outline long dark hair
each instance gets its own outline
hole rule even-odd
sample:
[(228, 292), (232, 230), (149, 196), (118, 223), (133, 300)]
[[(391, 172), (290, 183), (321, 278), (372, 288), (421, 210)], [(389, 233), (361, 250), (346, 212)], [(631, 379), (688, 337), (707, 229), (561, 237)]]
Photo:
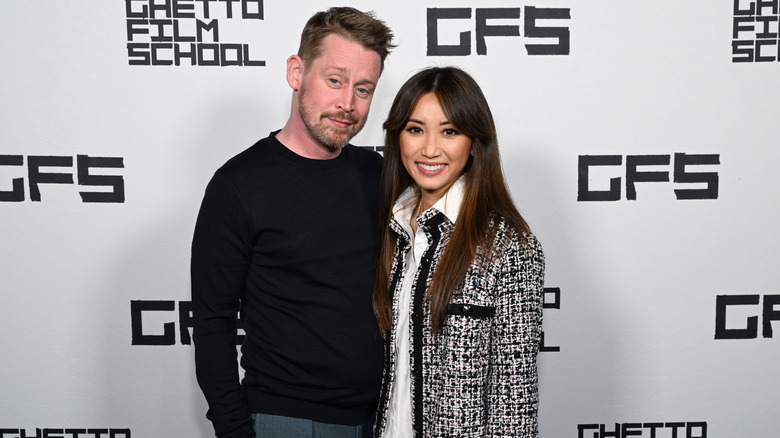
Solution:
[[(452, 294), (462, 281), (469, 266), (477, 254), (477, 247), (489, 250), (496, 230), (490, 227), (492, 215), (500, 216), (523, 238), (529, 227), (516, 208), (507, 188), (501, 165), (495, 125), (488, 103), (476, 81), (464, 71), (455, 67), (431, 67), (417, 73), (402, 86), (395, 98), (383, 127), (385, 131), (385, 143), (380, 214), (383, 228), (378, 250), (378, 258), (372, 305), (381, 329), (389, 331), (392, 327), (392, 293), (389, 289), (390, 272), (396, 238), (389, 228), (394, 203), (407, 188), (416, 184), (404, 167), (400, 155), (400, 134), (405, 127), (415, 106), (423, 95), (434, 93), (453, 127), (472, 141), (470, 162), (464, 170), (465, 178), (464, 196), (453, 233), (434, 274), (426, 295), (431, 311), (431, 325), (435, 334), (442, 330)], [(418, 200), (421, 193), (417, 187)]]

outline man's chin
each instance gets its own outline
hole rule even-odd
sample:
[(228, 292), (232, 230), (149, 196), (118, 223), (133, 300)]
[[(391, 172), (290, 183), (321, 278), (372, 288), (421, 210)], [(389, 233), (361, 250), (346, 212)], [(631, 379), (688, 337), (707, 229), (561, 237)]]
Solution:
[(325, 136), (318, 136), (315, 137), (318, 142), (327, 148), (333, 150), (339, 150), (345, 147), (348, 143), (350, 139), (339, 138), (335, 138), (332, 136), (323, 137)]
[(327, 147), (333, 150), (338, 150), (344, 148), (349, 142), (357, 133), (350, 130), (348, 132), (334, 133), (332, 132), (325, 138), (320, 139), (321, 143)]

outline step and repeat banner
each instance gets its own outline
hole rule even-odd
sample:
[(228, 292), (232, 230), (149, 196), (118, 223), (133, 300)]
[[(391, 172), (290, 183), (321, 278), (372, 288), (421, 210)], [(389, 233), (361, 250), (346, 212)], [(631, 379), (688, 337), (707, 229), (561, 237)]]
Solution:
[[(660, 0), (653, 2), (617, 0), (439, 0), (376, 2), (355, 0), (349, 5), (374, 12), (394, 29), (399, 46), (388, 59), (366, 127), (353, 143), (381, 150), (383, 121), (399, 85), (424, 66), (456, 65), (471, 73), (483, 87), (497, 121), (504, 168), (515, 200), (543, 244), (547, 260), (543, 343), (540, 355), (540, 436), (544, 438), (719, 438), (780, 436), (780, 273), (780, 175), (780, 55), (779, 0)], [(285, 81), (285, 59), (297, 50), (299, 33), (309, 16), (334, 4), (322, 1), (226, 0), (0, 0), (0, 288), (2, 292), (0, 327), (0, 438), (106, 438), (213, 437), (194, 375), (188, 253), (198, 208), (207, 182), (221, 163), (283, 125), (289, 114), (291, 91)]]

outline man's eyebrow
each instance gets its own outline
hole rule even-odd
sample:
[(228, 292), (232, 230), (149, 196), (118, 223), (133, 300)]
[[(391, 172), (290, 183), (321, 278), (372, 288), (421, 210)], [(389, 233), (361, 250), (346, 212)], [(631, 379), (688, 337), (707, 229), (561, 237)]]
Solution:
[[(344, 74), (349, 71), (345, 68), (334, 66), (330, 66), (332, 67), (326, 67), (325, 70), (326, 73), (330, 73), (331, 71), (335, 71), (341, 74)], [(360, 79), (355, 82), (355, 84), (369, 84), (373, 86), (376, 86), (376, 82), (371, 80), (367, 78), (363, 78), (365, 79)]]

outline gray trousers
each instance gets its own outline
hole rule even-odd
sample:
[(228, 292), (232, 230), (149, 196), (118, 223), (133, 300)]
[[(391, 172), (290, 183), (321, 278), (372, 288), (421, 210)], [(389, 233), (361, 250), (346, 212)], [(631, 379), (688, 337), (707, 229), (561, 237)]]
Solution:
[(305, 419), (256, 413), (251, 415), (254, 425), (255, 438), (371, 438), (373, 418), (363, 425), (354, 426), (323, 423)]

